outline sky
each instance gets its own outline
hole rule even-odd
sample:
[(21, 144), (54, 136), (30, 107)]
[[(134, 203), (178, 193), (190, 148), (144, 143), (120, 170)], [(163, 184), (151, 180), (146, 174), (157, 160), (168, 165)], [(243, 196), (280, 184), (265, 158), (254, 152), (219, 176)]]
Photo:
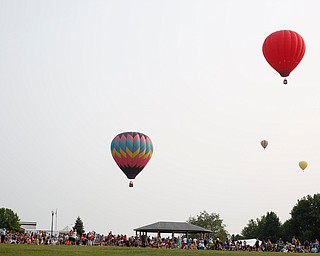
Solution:
[[(303, 196), (319, 193), (320, 166), (319, 149), (320, 135), (320, 88), (317, 74), (320, 64), (319, 1), (271, 0), (267, 1), (167, 0), (141, 1), (117, 0), (57, 0), (53, 1), (31, 0), (0, 0), (0, 207), (12, 209), (24, 221), (37, 221), (37, 228), (51, 229), (51, 210), (57, 211), (57, 230), (74, 223), (79, 215), (86, 231), (134, 235), (133, 229), (159, 221), (186, 221), (204, 211), (219, 214), (229, 234), (239, 234), (251, 219), (259, 218), (269, 211), (275, 212), (282, 223), (290, 218), (290, 211)], [(284, 29), (296, 31), (303, 37), (306, 45), (306, 53), (300, 64), (290, 75), (286, 87), (278, 73), (269, 66), (262, 53), (262, 44), (270, 33)], [(142, 132), (151, 138), (154, 148), (153, 156), (146, 167), (135, 179), (133, 188), (128, 187), (129, 181), (115, 163), (110, 152), (111, 141), (117, 134), (127, 131)], [(310, 164), (304, 172), (297, 166), (302, 159)], [(264, 151), (259, 142), (265, 139), (269, 141), (268, 147)]]

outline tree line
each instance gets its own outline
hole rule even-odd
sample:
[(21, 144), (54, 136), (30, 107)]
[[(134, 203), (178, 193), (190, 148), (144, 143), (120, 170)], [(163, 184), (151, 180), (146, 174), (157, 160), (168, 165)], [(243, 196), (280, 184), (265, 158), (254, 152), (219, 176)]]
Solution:
[[(0, 208), (0, 229), (5, 229), (9, 232), (16, 233), (14, 232), (19, 232), (23, 231), (20, 224), (20, 219), (17, 213), (15, 213), (12, 209), (4, 208)], [(79, 216), (78, 216), (73, 227), (73, 230), (77, 232), (77, 234), (81, 236), (81, 235), (85, 233), (83, 222)]]
[[(272, 211), (268, 212), (259, 218), (249, 220), (247, 225), (242, 229), (241, 234), (235, 234), (231, 235), (231, 239), (236, 240), (257, 238), (261, 240), (266, 240), (270, 239), (271, 242), (275, 242), (280, 238), (285, 241), (291, 241), (292, 237), (294, 236), (302, 241), (308, 240), (313, 241), (320, 238), (320, 194), (314, 194), (313, 196), (309, 195), (305, 196), (299, 200), (297, 202), (290, 212), (291, 218), (282, 223), (276, 213)], [(195, 217), (190, 217), (187, 222), (194, 224), (213, 231), (213, 233), (209, 235), (216, 238), (225, 239), (230, 236), (227, 231), (219, 214), (213, 213), (209, 214), (205, 210)]]
[[(242, 229), (241, 234), (232, 234), (231, 239), (235, 240), (257, 238), (261, 240), (269, 240), (275, 242), (280, 238), (285, 241), (291, 241), (293, 235), (301, 241), (307, 240), (312, 241), (320, 238), (320, 193), (312, 195), (305, 196), (299, 200), (297, 202), (290, 212), (291, 218), (282, 223), (276, 213), (272, 211), (268, 212), (259, 218), (249, 220), (247, 225)], [(187, 222), (213, 231), (209, 237), (225, 240), (230, 236), (223, 221), (218, 213), (209, 213), (205, 211), (194, 217), (189, 217)], [(4, 228), (10, 232), (16, 232), (21, 231), (18, 214), (7, 208), (0, 208), (0, 228)], [(82, 220), (78, 217), (73, 228), (80, 235), (85, 233)]]

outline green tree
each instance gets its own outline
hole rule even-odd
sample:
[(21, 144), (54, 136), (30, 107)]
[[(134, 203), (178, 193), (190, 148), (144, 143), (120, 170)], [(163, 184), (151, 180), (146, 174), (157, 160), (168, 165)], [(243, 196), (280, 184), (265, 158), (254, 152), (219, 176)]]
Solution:
[(239, 234), (234, 235), (236, 234), (232, 234), (231, 236), (231, 240), (234, 241), (241, 240), (245, 238), (241, 235)]
[(10, 209), (6, 208), (0, 208), (0, 227), (4, 228), (10, 232), (16, 232), (20, 231), (20, 226), (19, 222), (20, 220), (17, 214), (15, 213)]
[(320, 194), (315, 194), (314, 196), (308, 195), (299, 200), (298, 201), (291, 211), (291, 219), (292, 229), (293, 235), (299, 237), (302, 241), (306, 239), (310, 240), (314, 240), (316, 238), (320, 237)]
[(200, 214), (195, 217), (189, 217), (188, 221), (187, 222), (213, 231), (213, 232), (209, 234), (214, 238), (219, 238), (223, 240), (227, 239), (228, 234), (223, 223), (223, 222), (222, 218), (221, 220), (219, 214), (213, 213), (210, 214), (205, 211), (201, 212), (200, 213)]
[(307, 240), (312, 241), (320, 236), (320, 193), (317, 194), (304, 196), (302, 199), (298, 200), (297, 204), (292, 208), (291, 213), (291, 218), (285, 222), (281, 225), (279, 219), (275, 213), (269, 212), (264, 216), (255, 220), (251, 219), (247, 225), (242, 231), (241, 234), (246, 238), (250, 238), (269, 239), (274, 242), (281, 237), (285, 241), (291, 241), (293, 235), (301, 241)]
[(245, 226), (241, 232), (242, 236), (246, 239), (257, 238), (258, 236), (259, 231), (258, 228), (258, 222), (252, 219), (250, 219), (246, 227)]
[(258, 224), (258, 228), (259, 232), (258, 237), (261, 239), (268, 240), (269, 238), (272, 242), (276, 242), (280, 237), (281, 236), (280, 231), (281, 224), (280, 221), (278, 217), (275, 213), (271, 211), (272, 212), (267, 212), (266, 215), (262, 216), (260, 221)]
[(85, 232), (84, 228), (83, 223), (79, 216), (78, 216), (76, 220), (75, 225), (73, 228), (75, 231), (76, 229), (77, 234), (81, 236), (81, 235), (85, 233)]
[(286, 221), (281, 225), (280, 230), (281, 237), (283, 241), (291, 241), (292, 237), (294, 233), (292, 224), (292, 220), (290, 219)]
[(276, 242), (279, 237), (280, 239), (281, 224), (278, 217), (275, 213), (271, 211), (272, 212), (267, 212), (265, 216), (264, 214), (260, 219), (258, 217), (255, 222), (252, 218), (247, 225), (242, 231), (242, 235), (246, 238), (258, 238), (264, 240), (268, 240), (269, 238), (272, 242)]

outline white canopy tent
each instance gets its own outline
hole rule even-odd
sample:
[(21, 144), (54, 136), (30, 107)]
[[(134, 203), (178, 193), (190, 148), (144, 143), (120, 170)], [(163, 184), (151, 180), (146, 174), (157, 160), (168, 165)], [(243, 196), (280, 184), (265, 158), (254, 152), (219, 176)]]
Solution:
[(66, 227), (59, 231), (59, 233), (64, 234), (68, 234), (71, 230), (72, 232), (73, 228), (72, 225), (67, 225)]
[[(245, 241), (246, 243), (247, 244), (245, 245), (254, 246), (257, 240), (258, 239), (246, 239), (242, 240), (237, 240), (240, 242), (241, 241), (243, 245)], [(259, 247), (261, 245), (262, 241), (259, 240)]]

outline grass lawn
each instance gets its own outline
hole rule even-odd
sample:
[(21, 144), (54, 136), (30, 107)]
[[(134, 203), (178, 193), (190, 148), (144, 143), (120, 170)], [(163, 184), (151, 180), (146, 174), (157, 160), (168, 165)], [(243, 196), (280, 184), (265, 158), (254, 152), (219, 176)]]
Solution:
[[(225, 256), (229, 255), (234, 256), (232, 255), (244, 256), (248, 255), (252, 256), (263, 255), (278, 255), (284, 253), (275, 253), (251, 252), (229, 251), (198, 250), (190, 251), (192, 250), (170, 249), (161, 249), (139, 248), (115, 247), (85, 246), (61, 246), (39, 245), (26, 245), (4, 244), (0, 244), (0, 255), (3, 256), (71, 256), (75, 255), (106, 256), (139, 255), (166, 256), (177, 256), (181, 255), (185, 256), (210, 255)], [(304, 253), (303, 256), (310, 255), (315, 255), (310, 253)]]

